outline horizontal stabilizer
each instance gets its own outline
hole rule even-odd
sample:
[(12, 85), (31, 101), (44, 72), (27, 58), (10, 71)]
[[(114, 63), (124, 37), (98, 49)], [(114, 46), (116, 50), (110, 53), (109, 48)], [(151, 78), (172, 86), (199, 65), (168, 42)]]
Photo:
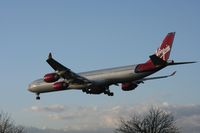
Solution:
[(158, 79), (167, 78), (175, 75), (176, 73), (176, 72), (175, 70), (172, 74), (163, 76), (153, 77), (145, 78), (138, 81), (141, 81), (151, 80)]
[(169, 65), (178, 65), (187, 64), (198, 63), (196, 61), (193, 61), (189, 62), (173, 62), (167, 64)]

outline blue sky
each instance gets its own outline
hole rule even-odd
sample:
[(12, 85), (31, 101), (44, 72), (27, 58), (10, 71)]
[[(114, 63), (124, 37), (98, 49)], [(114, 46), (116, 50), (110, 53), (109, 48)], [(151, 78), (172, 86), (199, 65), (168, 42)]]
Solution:
[(99, 1), (89, 0), (81, 1), (83, 0), (67, 1), (44, 0), (25, 1), (0, 1), (0, 41), (1, 77), (0, 110), (4, 110), (10, 113), (18, 123), (29, 126), (43, 127), (41, 125), (47, 127), (60, 128), (66, 124), (62, 121), (48, 122), (43, 113), (37, 113), (30, 111), (32, 107), (43, 107), (55, 105), (62, 105), (70, 107), (77, 111), (80, 107), (99, 107), (106, 108), (112, 106), (128, 106), (143, 103), (166, 102), (172, 104), (199, 104), (200, 99), (199, 80), (199, 64), (186, 65), (167, 68), (155, 75), (161, 75), (168, 74), (176, 70), (178, 74), (168, 79), (150, 81), (140, 85), (136, 90), (129, 92), (122, 92), (121, 87), (112, 86), (111, 90), (116, 93), (114, 97), (108, 97), (103, 95), (97, 96), (93, 96), (84, 94), (80, 91), (67, 91), (54, 93), (50, 93), (41, 95), (41, 101), (35, 101), (35, 95), (27, 91), (27, 87), (30, 82), (52, 71), (52, 70), (45, 61), (49, 52), (52, 52), (54, 57), (59, 61), (76, 72), (79, 72), (124, 65), (135, 64), (145, 62), (150, 54), (154, 53), (156, 49), (160, 44), (165, 35), (169, 32), (175, 31), (176, 35), (173, 48), (171, 55), (171, 59), (178, 61), (200, 60), (199, 45), (200, 3), (197, 1), (141, 1), (103, 0)]

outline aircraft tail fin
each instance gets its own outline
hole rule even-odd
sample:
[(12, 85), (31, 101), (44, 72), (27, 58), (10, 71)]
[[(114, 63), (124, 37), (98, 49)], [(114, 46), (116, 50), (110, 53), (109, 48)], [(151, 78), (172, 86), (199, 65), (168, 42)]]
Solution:
[(153, 55), (149, 56), (151, 58), (148, 61), (142, 64), (138, 64), (135, 71), (138, 72), (142, 72), (154, 70), (157, 68), (163, 67), (171, 65), (176, 65), (187, 64), (196, 63), (195, 61), (193, 62), (175, 62), (172, 60), (168, 60), (170, 56), (170, 54), (172, 47), (173, 41), (175, 36), (175, 32), (171, 32), (167, 34), (162, 42), (160, 46)]
[(161, 65), (166, 64), (166, 63), (169, 58), (172, 47), (173, 41), (175, 36), (175, 32), (171, 32), (167, 34), (163, 40), (159, 48), (158, 47), (156, 51), (153, 55), (149, 56), (151, 58), (145, 63), (153, 63), (155, 65)]
[(155, 55), (165, 61), (167, 61), (169, 58), (173, 42), (175, 36), (175, 32), (172, 32), (168, 33), (162, 42), (160, 46), (156, 51)]

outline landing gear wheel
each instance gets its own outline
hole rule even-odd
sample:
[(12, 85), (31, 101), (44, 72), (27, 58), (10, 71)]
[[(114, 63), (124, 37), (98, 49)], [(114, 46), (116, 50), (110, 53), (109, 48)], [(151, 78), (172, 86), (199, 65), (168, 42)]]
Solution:
[(112, 92), (107, 95), (109, 96), (114, 96), (114, 93)]
[(38, 96), (37, 95), (36, 100), (40, 100), (40, 97)]
[(35, 95), (38, 95), (36, 96), (36, 100), (40, 100), (40, 98), (39, 93)]

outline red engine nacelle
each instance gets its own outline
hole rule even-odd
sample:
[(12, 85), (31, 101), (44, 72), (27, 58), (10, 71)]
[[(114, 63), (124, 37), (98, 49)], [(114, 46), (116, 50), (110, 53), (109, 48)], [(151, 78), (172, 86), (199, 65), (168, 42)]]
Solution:
[(63, 81), (61, 82), (57, 82), (53, 84), (53, 88), (57, 90), (61, 90), (68, 89), (66, 88), (70, 85)]
[(122, 87), (121, 87), (123, 91), (130, 91), (135, 89), (138, 85), (135, 83), (130, 83), (132, 82), (128, 83), (122, 83)]
[(45, 82), (50, 83), (57, 81), (60, 77), (57, 73), (48, 73), (50, 74), (46, 74), (43, 79)]

